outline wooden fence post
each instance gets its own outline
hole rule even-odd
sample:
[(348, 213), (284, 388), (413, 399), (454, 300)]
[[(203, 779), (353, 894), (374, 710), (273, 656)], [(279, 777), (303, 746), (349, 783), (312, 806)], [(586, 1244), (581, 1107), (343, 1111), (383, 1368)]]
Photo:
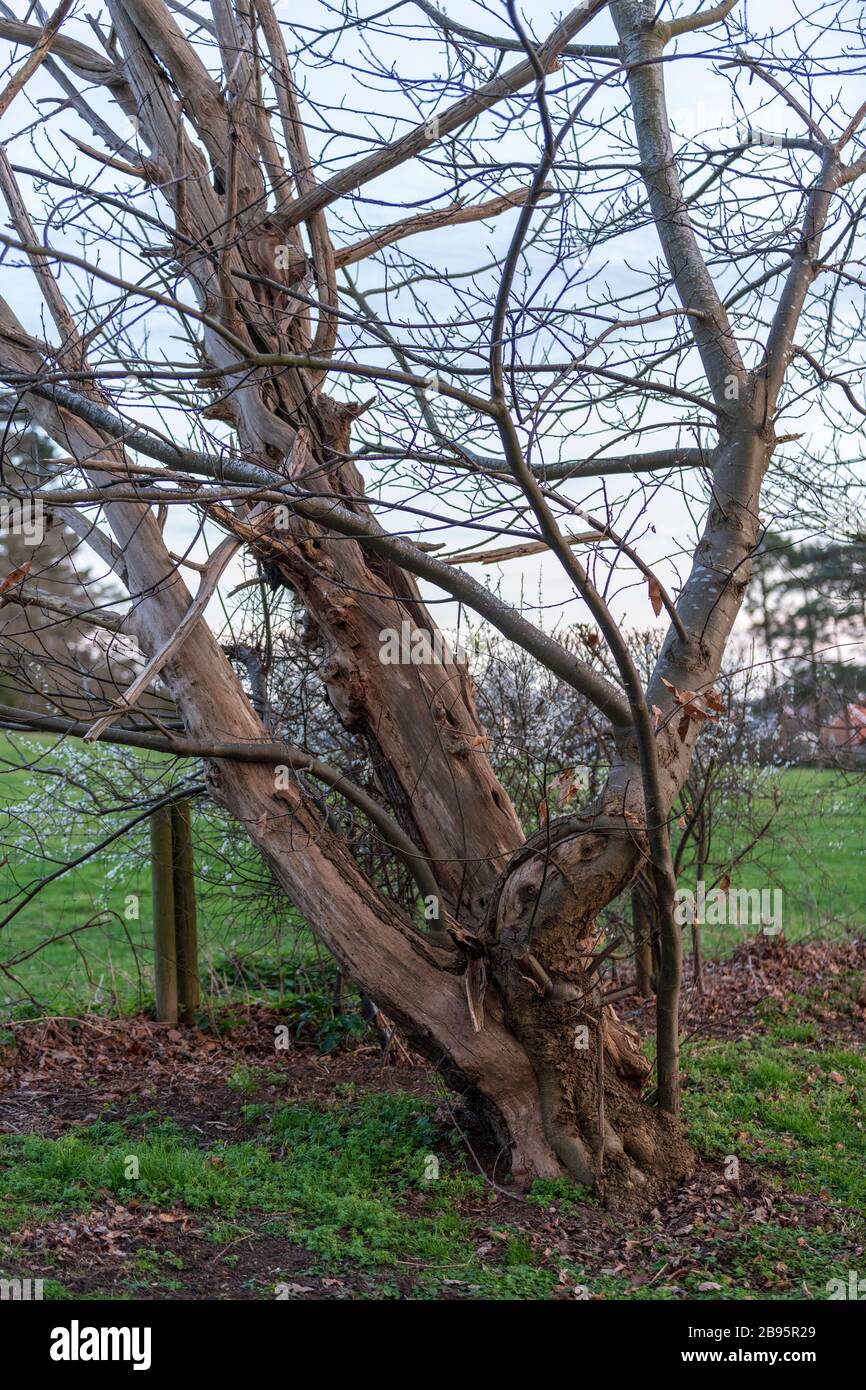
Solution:
[(197, 928), (190, 801), (186, 800), (173, 803), (172, 810), (174, 917), (177, 967), (178, 1009), (179, 1022), (189, 1024), (194, 1021), (200, 1003), (200, 987), (198, 969)]
[(154, 972), (154, 980), (157, 1021), (176, 1025), (178, 1014), (177, 964), (176, 945), (172, 821), (171, 809), (165, 806), (156, 810), (150, 817)]

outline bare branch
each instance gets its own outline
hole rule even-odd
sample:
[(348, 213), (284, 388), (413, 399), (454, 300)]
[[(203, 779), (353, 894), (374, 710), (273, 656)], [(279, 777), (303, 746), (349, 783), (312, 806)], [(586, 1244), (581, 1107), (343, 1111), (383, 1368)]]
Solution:
[(88, 607), (77, 604), (58, 595), (41, 592), (25, 585), (8, 591), (0, 599), (0, 606), (13, 602), (23, 607), (33, 607), (64, 618), (89, 623), (113, 632), (120, 632), (126, 620), (125, 614), (99, 607)]
[(72, 4), (72, 0), (62, 0), (46, 23), (39, 37), (35, 42), (30, 55), (14, 75), (0, 95), (0, 118), (5, 113), (15, 96), (24, 86), (31, 76), (39, 67), (58, 38), (58, 31)]
[[(433, 5), (427, 0), (414, 0), (415, 4), (448, 35), (455, 34), (471, 43), (473, 46), (492, 47), (504, 52), (525, 52), (524, 46), (520, 39), (503, 36), (493, 36), (459, 23)], [(566, 44), (561, 51), (562, 56), (581, 58), (601, 58), (614, 62), (618, 61), (618, 50), (613, 45), (586, 45)]]
[[(364, 259), (398, 241), (423, 232), (487, 219), (524, 203), (530, 191), (527, 187), (478, 204), (466, 206), (458, 202), (447, 208), (424, 212), (390, 225), (349, 246), (340, 248), (335, 253), (336, 267), (340, 269)], [(546, 198), (553, 195), (554, 189), (542, 189), (538, 198)]]
[(734, 8), (739, 0), (720, 0), (722, 2), (706, 10), (696, 12), (692, 15), (657, 23), (655, 27), (655, 33), (663, 35), (663, 42), (666, 43), (676, 37), (708, 27), (723, 20)]
[[(337, 199), (406, 162), (502, 100), (514, 94), (536, 79), (535, 65), (527, 59), (438, 114), (432, 122), (426, 122), (398, 140), (353, 164), (323, 182), (317, 190), (297, 199), (287, 213), (276, 219), (281, 228), (287, 229), (309, 219), (312, 213), (326, 207)], [(549, 37), (538, 49), (538, 60), (545, 69), (556, 60), (566, 43), (607, 5), (608, 0), (583, 0), (554, 30)]]
[(661, 57), (664, 36), (642, 27), (640, 6), (632, 0), (612, 0), (611, 9), (620, 37), (623, 57), (629, 66), (628, 81), (631, 95), (636, 138), (641, 157), (642, 172), (662, 248), (683, 308), (700, 311), (702, 318), (695, 320), (694, 335), (716, 403), (722, 407), (732, 399), (731, 384), (745, 387), (746, 373), (728, 318), (697, 243), (676, 166), (667, 113)]
[[(54, 54), (65, 62), (70, 69), (81, 79), (87, 82), (109, 86), (122, 81), (116, 65), (102, 55), (76, 40), (58, 34), (50, 45)], [(35, 49), (41, 44), (45, 33), (45, 28), (0, 18), (0, 38), (25, 45)], [(46, 56), (48, 50), (43, 50), (42, 58)]]
[(87, 742), (98, 741), (117, 719), (131, 710), (139, 698), (169, 661), (173, 660), (194, 627), (202, 618), (206, 607), (227, 565), (238, 549), (240, 542), (228, 537), (217, 548), (204, 570), (196, 595), (169, 641), (153, 654), (131, 685), (114, 703), (115, 709), (92, 724), (84, 736)]

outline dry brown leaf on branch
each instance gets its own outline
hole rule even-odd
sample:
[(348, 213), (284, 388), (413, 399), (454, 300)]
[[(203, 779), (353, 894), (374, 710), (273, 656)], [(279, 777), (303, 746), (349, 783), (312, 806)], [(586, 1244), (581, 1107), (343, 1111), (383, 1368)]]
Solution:
[(695, 697), (695, 692), (691, 691), (680, 691), (673, 682), (662, 676), (661, 681), (664, 686), (671, 691), (676, 701), (683, 705), (689, 704)]
[(662, 683), (672, 692), (674, 698), (681, 708), (681, 716), (678, 726), (678, 733), (681, 740), (685, 739), (689, 731), (690, 721), (718, 720), (720, 710), (724, 710), (724, 704), (718, 693), (712, 689), (704, 696), (694, 691), (681, 691), (670, 681), (661, 676)]
[(578, 791), (574, 768), (566, 768), (559, 772), (548, 784), (548, 790), (556, 795), (560, 806), (565, 807), (575, 799)]
[(0, 594), (7, 592), (14, 586), (23, 582), (28, 576), (32, 566), (32, 560), (28, 560), (23, 564), (9, 572), (0, 584)]
[(655, 577), (651, 576), (647, 579), (649, 597), (653, 611), (657, 618), (660, 614), (663, 606), (663, 602), (659, 583)]

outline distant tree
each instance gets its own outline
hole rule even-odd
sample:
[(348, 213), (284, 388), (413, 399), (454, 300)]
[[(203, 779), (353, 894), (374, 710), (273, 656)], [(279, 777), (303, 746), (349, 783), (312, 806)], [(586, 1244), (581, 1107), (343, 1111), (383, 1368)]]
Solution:
[(866, 665), (863, 658), (862, 635), (866, 622), (866, 542), (857, 538), (797, 543), (781, 534), (769, 531), (763, 538), (754, 560), (755, 578), (747, 599), (747, 608), (767, 653), (771, 653), (768, 682), (771, 690), (798, 704), (807, 701), (815, 706), (863, 698), (866, 691)]
[(95, 692), (110, 690), (130, 660), (115, 649), (113, 664), (107, 656), (109, 644), (101, 627), (86, 620), (88, 609), (98, 615), (120, 592), (113, 582), (98, 578), (81, 540), (46, 503), (43, 488), (51, 476), (51, 463), (59, 451), (40, 430), (21, 425), (12, 401), (0, 401), (0, 473), (13, 498), (0, 504), (0, 703), (38, 709), (59, 709), (74, 716), (85, 713)]

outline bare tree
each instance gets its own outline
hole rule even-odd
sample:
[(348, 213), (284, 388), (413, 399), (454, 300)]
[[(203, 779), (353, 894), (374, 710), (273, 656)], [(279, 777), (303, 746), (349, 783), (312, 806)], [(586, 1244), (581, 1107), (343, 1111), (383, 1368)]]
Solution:
[[(95, 709), (87, 737), (135, 739), (206, 758), (211, 791), (246, 828), (292, 900), (347, 973), (484, 1107), (519, 1178), (562, 1173), (618, 1191), (681, 1173), (689, 1160), (676, 1123), (680, 943), (668, 825), (702, 724), (725, 712), (714, 686), (762, 532), (761, 485), (780, 444), (796, 467), (800, 419), (818, 395), (824, 415), (863, 411), (852, 384), (851, 312), (857, 313), (864, 107), (844, 101), (864, 35), (858, 7), (845, 0), (758, 33), (735, 0), (690, 15), (654, 0), (584, 0), (538, 38), (510, 0), (494, 34), (421, 2), (369, 14), (321, 3), (283, 20), (269, 0), (213, 0), (209, 7), (150, 0), (107, 0), (88, 30), (63, 16), (27, 23), (4, 8), (0, 34), (32, 54), (14, 64), (0, 109), (53, 78), (61, 101), (33, 106), (26, 127), (39, 165), (0, 160), (0, 180), (11, 218), (6, 263), (32, 266), (53, 334), (1, 308), (0, 359), (5, 384), (64, 453), (49, 494), (125, 585), (131, 601), (122, 628), (135, 634), (147, 663), (120, 703)], [(564, 683), (606, 723), (613, 762), (603, 790), (579, 811), (549, 819), (529, 840), (491, 765), (467, 670), (442, 639), (431, 610), (444, 597), (481, 617)], [(273, 741), (203, 613), (239, 546), (301, 604), (328, 698), (373, 761), (377, 795), (349, 783), (309, 750)], [(657, 1106), (642, 1102), (649, 1067), (599, 986), (598, 914), (642, 869), (652, 886), (660, 936)], [(440, 915), (432, 932), (375, 888), (309, 793), (309, 778), (324, 780), (366, 811)], [(601, 661), (589, 661), (474, 575), (495, 542), (500, 560), (545, 550), (558, 562), (570, 620), (591, 625)], [(668, 111), (667, 86), (688, 69), (726, 85), (728, 125), (685, 141)], [(670, 627), (648, 682), (622, 627), (623, 590), (636, 584)], [(191, 598), (165, 520), (176, 508), (223, 532)], [(676, 497), (694, 544), (680, 540), (671, 589), (652, 562), (652, 523)], [(184, 733), (141, 731), (136, 701), (160, 673), (175, 702)], [(759, 93), (786, 130), (768, 140), (757, 128)]]

